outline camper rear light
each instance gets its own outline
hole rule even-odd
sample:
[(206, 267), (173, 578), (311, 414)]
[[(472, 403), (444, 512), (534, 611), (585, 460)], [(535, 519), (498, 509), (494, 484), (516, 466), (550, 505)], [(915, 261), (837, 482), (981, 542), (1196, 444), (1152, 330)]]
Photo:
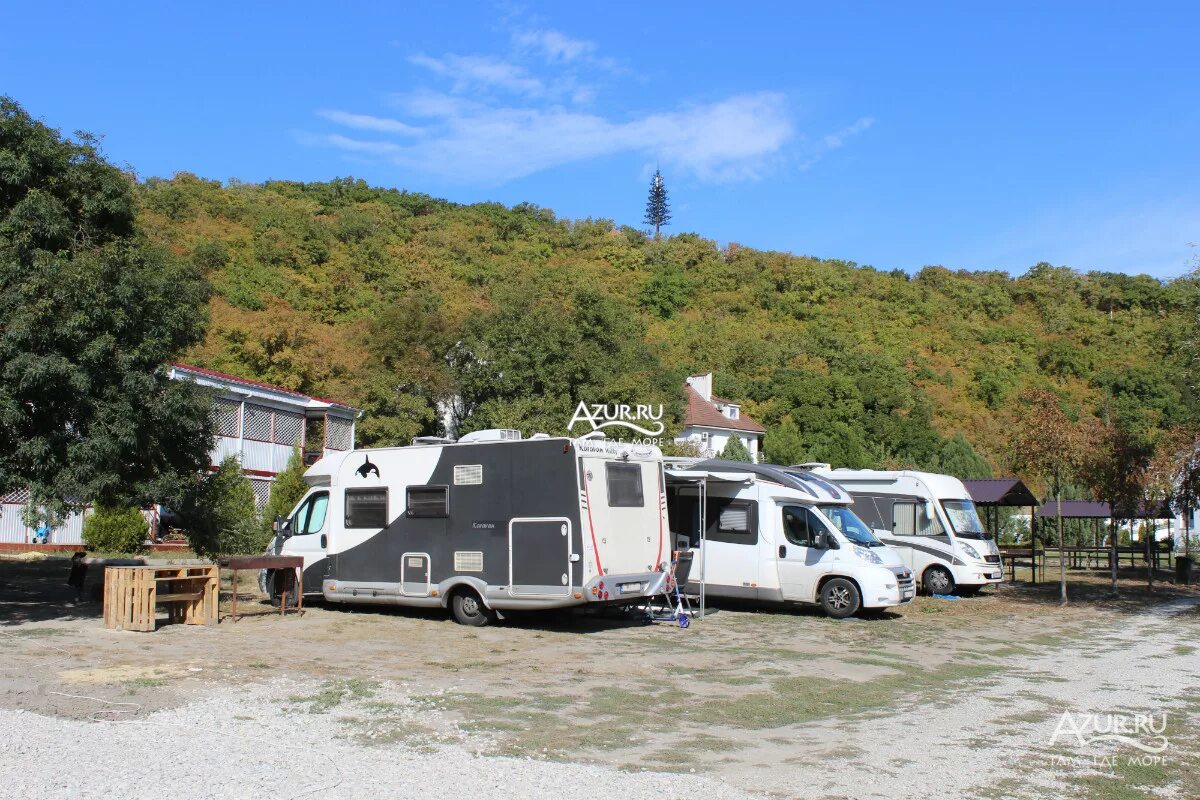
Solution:
[(609, 592), (605, 591), (603, 594), (603, 599), (608, 601), (609, 597)]
[(605, 585), (604, 581), (600, 581), (598, 585), (598, 589), (602, 591), (604, 590)]

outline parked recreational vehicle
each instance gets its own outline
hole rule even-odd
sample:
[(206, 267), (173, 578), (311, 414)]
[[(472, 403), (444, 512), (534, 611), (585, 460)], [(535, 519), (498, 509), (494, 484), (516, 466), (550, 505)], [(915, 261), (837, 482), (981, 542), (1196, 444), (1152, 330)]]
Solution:
[(912, 574), (895, 552), (881, 543), (851, 509), (852, 498), (835, 484), (813, 475), (790, 473), (779, 467), (720, 460), (699, 461), (674, 460), (666, 471), (669, 518), (675, 547), (694, 551), (687, 590), (695, 594), (701, 581), (708, 596), (771, 602), (819, 603), (829, 616), (841, 618), (863, 611), (910, 603), (915, 593)]
[[(663, 589), (663, 564), (669, 557), (661, 454), (657, 448), (593, 439), (552, 438), (541, 434), (523, 441), (519, 431), (482, 431), (464, 436), (457, 444), (437, 439), (404, 447), (356, 450), (319, 459), (305, 474), (311, 488), (286, 521), (274, 552), (304, 556), (303, 589), (335, 602), (449, 607), (458, 623), (485, 625), (503, 611), (636, 602)], [(267, 574), (263, 585), (274, 585)]]
[(968, 492), (962, 482), (952, 476), (922, 472), (833, 469), (824, 464), (811, 464), (799, 468), (833, 480), (853, 496), (855, 512), (875, 529), (879, 538), (899, 551), (925, 591), (936, 594), (973, 594), (985, 585), (1000, 583), (1003, 573), (998, 547), (983, 526)]

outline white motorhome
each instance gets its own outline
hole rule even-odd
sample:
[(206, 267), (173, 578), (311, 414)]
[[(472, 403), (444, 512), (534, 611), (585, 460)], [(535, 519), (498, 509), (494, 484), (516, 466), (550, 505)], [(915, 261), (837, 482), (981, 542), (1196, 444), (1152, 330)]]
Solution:
[[(304, 556), (303, 592), (321, 594), (327, 601), (450, 608), (458, 623), (484, 626), (506, 610), (635, 603), (662, 590), (669, 557), (661, 454), (657, 448), (595, 439), (552, 438), (541, 433), (525, 441), (518, 430), (469, 433), (457, 443), (433, 439), (403, 447), (355, 450), (321, 458), (304, 475), (311, 487), (282, 526), (271, 552)], [(262, 586), (275, 587), (272, 574), (263, 574)]]
[(706, 596), (776, 603), (819, 603), (829, 616), (840, 618), (911, 602), (916, 591), (912, 574), (896, 553), (879, 541), (851, 509), (852, 498), (837, 486), (812, 474), (790, 473), (781, 467), (720, 460), (673, 459), (666, 470), (668, 515), (676, 548), (692, 550), (693, 561), (687, 586), (690, 593), (697, 593), (702, 582)]
[(804, 464), (796, 469), (832, 479), (853, 496), (855, 513), (875, 529), (880, 540), (897, 549), (917, 577), (922, 588), (930, 594), (974, 594), (985, 585), (1001, 583), (1003, 568), (998, 547), (982, 524), (970, 495), (961, 481), (951, 476), (910, 470), (897, 471), (832, 469), (826, 464)]

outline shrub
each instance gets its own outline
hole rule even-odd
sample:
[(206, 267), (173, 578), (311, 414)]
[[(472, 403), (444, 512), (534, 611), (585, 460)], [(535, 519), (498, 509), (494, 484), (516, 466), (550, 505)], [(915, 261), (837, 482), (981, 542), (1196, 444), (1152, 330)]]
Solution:
[(268, 540), (273, 536), (273, 523), (276, 516), (286, 517), (308, 490), (308, 486), (304, 479), (305, 468), (301, 451), (298, 446), (294, 451), (285, 470), (277, 475), (271, 487), (270, 495), (262, 516), (263, 537)]
[(235, 457), (230, 456), (223, 461), (217, 470), (204, 477), (194, 493), (185, 503), (181, 515), (185, 524), (188, 541), (194, 551), (204, 557), (215, 558), (227, 555), (259, 552), (265, 545), (265, 538), (257, 518), (253, 488)]
[(136, 553), (145, 550), (148, 531), (148, 525), (140, 510), (136, 508), (108, 507), (96, 505), (94, 512), (87, 516), (83, 524), (82, 539), (86, 549), (93, 551), (124, 553)]
[(729, 438), (727, 443), (720, 453), (719, 458), (735, 461), (747, 462), (751, 462), (752, 458), (749, 451), (742, 442), (740, 437), (734, 435)]

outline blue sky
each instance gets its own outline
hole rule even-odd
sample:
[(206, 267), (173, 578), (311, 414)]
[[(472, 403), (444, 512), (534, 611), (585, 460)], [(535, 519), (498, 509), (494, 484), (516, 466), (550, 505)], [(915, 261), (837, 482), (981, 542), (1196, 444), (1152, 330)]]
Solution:
[(1077, 267), (1176, 277), (1193, 265), (1200, 236), (1200, 7), (1193, 3), (1077, 3), (937, 4), (523, 3), (269, 3), (93, 4), (8, 3), (0, 52), (0, 88), (53, 127), (101, 133), (108, 157), (147, 176), (189, 171), (210, 178), (317, 180), (346, 175), (461, 201), (533, 202), (568, 217), (603, 217), (640, 227), (648, 180), (657, 163), (666, 177), (675, 216), (669, 232), (693, 231), (717, 240), (913, 271), (927, 264), (1021, 272), (1040, 260)]

